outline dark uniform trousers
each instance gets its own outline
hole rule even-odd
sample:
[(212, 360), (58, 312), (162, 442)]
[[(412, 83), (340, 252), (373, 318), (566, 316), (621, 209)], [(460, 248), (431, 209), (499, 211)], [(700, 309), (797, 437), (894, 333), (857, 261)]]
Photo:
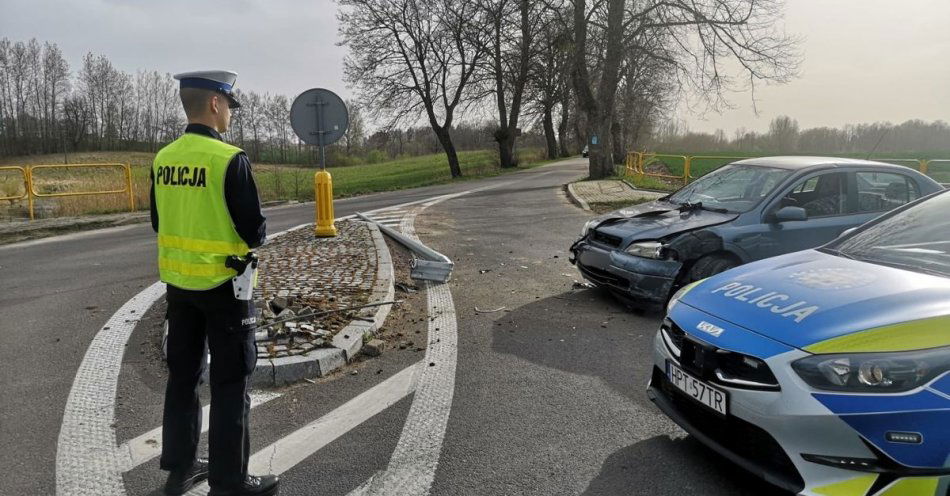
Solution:
[(231, 283), (226, 283), (209, 291), (188, 291), (169, 286), (167, 295), (169, 327), (167, 342), (167, 359), (169, 374), (165, 397), (162, 440), (163, 444), (160, 466), (165, 470), (189, 468), (195, 459), (201, 431), (202, 415), (198, 389), (205, 365), (204, 353), (206, 338), (210, 354), (210, 379), (211, 401), (209, 425), (209, 484), (214, 487), (232, 487), (241, 484), (246, 477), (249, 457), (249, 425), (250, 398), (247, 393), (249, 377), (256, 364), (256, 350), (253, 327), (256, 322), (253, 302), (236, 300)]

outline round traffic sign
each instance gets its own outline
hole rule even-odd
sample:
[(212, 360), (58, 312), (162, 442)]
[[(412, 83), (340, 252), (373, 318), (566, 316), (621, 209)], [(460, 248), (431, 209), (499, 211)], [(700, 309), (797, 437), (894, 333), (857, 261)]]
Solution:
[(340, 139), (346, 132), (348, 125), (348, 111), (345, 104), (341, 98), (331, 91), (321, 88), (313, 88), (298, 95), (292, 104), (290, 116), (291, 124), (294, 131), (303, 142), (313, 145), (329, 145)]

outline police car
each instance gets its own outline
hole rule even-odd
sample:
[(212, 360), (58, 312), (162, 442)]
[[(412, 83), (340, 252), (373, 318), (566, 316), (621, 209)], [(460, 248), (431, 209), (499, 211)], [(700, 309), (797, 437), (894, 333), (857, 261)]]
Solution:
[(726, 458), (774, 484), (798, 494), (836, 496), (950, 495), (950, 214), (950, 194), (942, 192), (890, 212), (819, 248), (754, 262), (683, 287), (672, 298), (653, 346), (654, 366), (648, 393), (656, 405), (689, 433)]

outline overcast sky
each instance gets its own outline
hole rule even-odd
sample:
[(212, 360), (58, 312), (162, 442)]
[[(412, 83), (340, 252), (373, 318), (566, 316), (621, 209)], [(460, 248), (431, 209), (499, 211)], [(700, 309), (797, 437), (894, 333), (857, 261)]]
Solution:
[[(90, 51), (107, 56), (120, 69), (131, 72), (141, 68), (172, 73), (209, 68), (233, 69), (239, 73), (238, 87), (293, 95), (312, 87), (324, 87), (350, 96), (342, 80), (343, 48), (337, 46), (336, 4), (328, 0), (231, 0), (227, 3), (198, 0), (0, 0), (0, 36), (16, 40), (36, 39), (57, 42), (75, 71), (83, 54)], [(754, 114), (749, 93), (736, 93), (730, 98), (737, 108), (718, 114), (707, 113), (703, 116), (681, 108), (676, 117), (694, 130), (711, 131), (721, 127), (730, 135), (738, 127), (764, 131), (773, 116), (786, 114), (796, 118), (803, 127), (879, 121), (900, 122), (910, 118), (950, 120), (950, 0), (787, 0), (785, 30), (805, 37), (801, 77), (788, 85), (760, 87), (756, 92), (759, 115)]]

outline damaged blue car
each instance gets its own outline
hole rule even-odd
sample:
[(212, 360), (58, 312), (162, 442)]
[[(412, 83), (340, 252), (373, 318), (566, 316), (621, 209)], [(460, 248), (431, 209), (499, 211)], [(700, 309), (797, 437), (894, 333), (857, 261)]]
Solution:
[(607, 289), (632, 306), (647, 309), (659, 309), (678, 288), (748, 262), (819, 246), (834, 239), (847, 230), (860, 225), (886, 212), (942, 189), (939, 183), (910, 168), (873, 161), (826, 157), (766, 157), (737, 161), (716, 169), (670, 195), (594, 218), (584, 225), (581, 237), (571, 247), (572, 261), (587, 281)]

